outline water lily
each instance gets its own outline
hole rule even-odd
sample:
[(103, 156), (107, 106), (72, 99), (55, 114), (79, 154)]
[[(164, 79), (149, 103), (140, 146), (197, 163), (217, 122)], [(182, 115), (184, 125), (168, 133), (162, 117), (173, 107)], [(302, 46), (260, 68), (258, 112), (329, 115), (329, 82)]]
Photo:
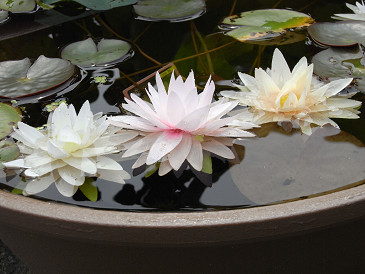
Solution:
[(142, 137), (128, 148), (122, 157), (126, 157), (142, 153), (132, 167), (136, 168), (144, 164), (151, 165), (159, 162), (159, 175), (164, 175), (173, 169), (177, 171), (186, 160), (196, 171), (201, 171), (203, 167), (203, 159), (209, 152), (228, 159), (234, 158), (234, 154), (227, 146), (232, 145), (234, 137), (250, 137), (254, 135), (244, 130), (254, 127), (252, 123), (235, 121), (234, 117), (222, 117), (234, 108), (238, 104), (224, 99), (211, 103), (215, 87), (213, 82), (209, 79), (203, 91), (199, 94), (195, 85), (194, 75), (192, 71), (184, 83), (180, 75), (176, 80), (172, 73), (167, 93), (158, 72), (156, 76), (157, 91), (149, 82), (147, 93), (151, 103), (145, 101), (131, 93), (131, 100), (126, 99), (127, 104), (123, 104), (123, 108), (137, 116), (125, 115), (110, 118), (111, 123), (120, 127), (139, 131)]
[(14, 131), (11, 136), (18, 140), (18, 145), (24, 157), (4, 164), (7, 168), (23, 168), (25, 176), (34, 178), (27, 184), (22, 194), (29, 195), (43, 191), (47, 188), (54, 182), (60, 193), (65, 196), (72, 196), (80, 186), (84, 184), (85, 176), (95, 176), (118, 183), (124, 183), (124, 179), (128, 179), (130, 177), (120, 164), (104, 155), (118, 152), (117, 144), (124, 141), (128, 141), (137, 135), (132, 132), (116, 133), (110, 127), (105, 117), (100, 114), (92, 114), (88, 100), (86, 101), (81, 108), (77, 116), (73, 105), (66, 106), (63, 102), (49, 117), (47, 130), (39, 130), (19, 121), (18, 126)]
[(353, 11), (353, 14), (334, 14), (336, 15), (332, 17), (333, 19), (344, 20), (365, 20), (365, 6), (363, 0), (360, 2), (362, 3), (358, 2), (354, 3), (357, 5), (351, 5), (353, 4), (346, 3), (346, 6)]
[(244, 85), (236, 85), (241, 91), (237, 92), (233, 91), (222, 91), (222, 95), (231, 99), (239, 101), (241, 105), (248, 106), (248, 111), (244, 111), (238, 116), (247, 117), (247, 114), (251, 115), (254, 123), (261, 124), (271, 122), (289, 122), (300, 127), (303, 133), (311, 135), (311, 124), (322, 126), (326, 124), (330, 124), (335, 127), (338, 127), (336, 123), (329, 118), (359, 118), (356, 108), (360, 106), (361, 102), (349, 99), (353, 94), (346, 96), (337, 96), (339, 92), (351, 83), (352, 78), (335, 80), (327, 84), (323, 83), (313, 76), (313, 64), (308, 65), (305, 57), (302, 58), (291, 71), (282, 53), (277, 49), (275, 49), (272, 61), (272, 68), (265, 71), (261, 68), (255, 69), (255, 77), (242, 73), (238, 74)]

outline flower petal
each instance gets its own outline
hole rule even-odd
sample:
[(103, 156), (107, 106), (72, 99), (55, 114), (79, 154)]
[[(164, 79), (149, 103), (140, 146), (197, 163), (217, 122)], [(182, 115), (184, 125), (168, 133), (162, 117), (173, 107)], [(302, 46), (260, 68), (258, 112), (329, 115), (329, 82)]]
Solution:
[(24, 195), (32, 195), (43, 191), (48, 188), (51, 184), (57, 180), (58, 180), (59, 176), (57, 173), (50, 173), (48, 175), (36, 178), (27, 183), (23, 192)]
[(176, 132), (171, 132), (165, 131), (159, 136), (158, 137), (151, 147), (149, 151), (149, 153), (146, 162), (147, 165), (150, 165), (158, 161), (164, 156), (171, 151), (179, 144), (182, 139), (183, 134), (180, 132), (174, 133)]
[(60, 168), (57, 170), (62, 179), (68, 183), (69, 184), (75, 186), (79, 186), (83, 184), (85, 180), (85, 176), (84, 172), (78, 169), (74, 168), (70, 166), (66, 166), (61, 168)]
[(99, 178), (113, 182), (124, 184), (126, 182), (123, 180), (127, 179), (129, 179), (131, 178), (129, 174), (129, 173), (124, 170), (109, 170), (101, 169), (99, 170), (98, 171), (98, 176)]
[(72, 185), (67, 182), (61, 178), (58, 180), (57, 180), (55, 184), (58, 190), (63, 196), (68, 197), (72, 197), (76, 192), (78, 188), (78, 186)]
[(99, 155), (96, 159), (96, 166), (99, 171), (99, 169), (114, 170), (123, 170), (123, 168), (119, 163), (112, 159), (108, 157), (100, 156)]
[(90, 159), (88, 158), (82, 158), (70, 157), (62, 160), (70, 166), (76, 167), (75, 168), (83, 171), (90, 174), (94, 174), (97, 172), (96, 163)]
[(183, 134), (181, 142), (168, 154), (168, 159), (169, 163), (174, 170), (178, 170), (184, 162), (186, 158), (190, 152), (192, 144), (192, 136), (187, 134)]
[(187, 159), (190, 164), (195, 170), (200, 171), (201, 171), (203, 164), (203, 153), (202, 146), (199, 140), (195, 139), (192, 139), (192, 145), (190, 151), (190, 152), (187, 157)]
[(202, 148), (206, 151), (212, 152), (213, 153), (224, 158), (229, 159), (234, 159), (235, 157), (234, 153), (229, 148), (218, 141), (214, 139), (210, 139), (209, 141), (204, 141), (202, 144)]

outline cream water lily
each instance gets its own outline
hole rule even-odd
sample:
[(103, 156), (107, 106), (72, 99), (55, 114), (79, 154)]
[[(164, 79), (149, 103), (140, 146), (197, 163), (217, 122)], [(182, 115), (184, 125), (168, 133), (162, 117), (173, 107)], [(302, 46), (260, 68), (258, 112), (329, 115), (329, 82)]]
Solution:
[(275, 49), (272, 61), (272, 65), (271, 69), (264, 70), (260, 68), (255, 69), (255, 77), (239, 72), (239, 76), (244, 85), (235, 85), (242, 91), (222, 91), (221, 94), (225, 97), (238, 101), (240, 105), (249, 106), (238, 115), (245, 120), (250, 115), (254, 123), (261, 124), (271, 122), (289, 122), (300, 127), (301, 131), (309, 136), (312, 133), (311, 124), (322, 126), (326, 124), (330, 124), (335, 127), (338, 127), (336, 123), (329, 118), (347, 118), (352, 119), (359, 118), (357, 109), (362, 103), (358, 101), (349, 99), (353, 94), (341, 96), (337, 94), (351, 83), (352, 78), (335, 80), (327, 84), (320, 81), (313, 75), (313, 64), (308, 65), (305, 57), (302, 58), (291, 71), (282, 53), (277, 49)]
[(255, 136), (245, 130), (251, 128), (256, 125), (245, 121), (236, 121), (234, 117), (222, 117), (235, 107), (237, 103), (223, 99), (212, 103), (212, 99), (215, 88), (213, 81), (208, 80), (203, 91), (199, 94), (195, 85), (194, 75), (192, 71), (184, 83), (180, 75), (175, 79), (174, 74), (172, 74), (167, 92), (158, 72), (156, 77), (157, 90), (149, 83), (147, 93), (150, 103), (131, 93), (131, 100), (126, 99), (127, 103), (122, 105), (124, 109), (136, 115), (135, 116), (125, 115), (110, 118), (111, 123), (124, 129), (130, 129), (138, 131), (141, 137), (128, 148), (123, 157), (141, 154), (132, 167), (136, 168), (144, 164), (151, 165), (158, 163), (159, 167), (159, 175), (163, 175), (172, 170), (178, 170), (186, 160), (196, 171), (201, 171), (203, 167), (203, 159), (205, 155), (212, 153), (228, 159), (234, 159), (234, 153), (227, 147), (233, 144), (233, 137), (250, 137)]
[(353, 14), (336, 14), (333, 16), (332, 17), (333, 19), (344, 20), (365, 20), (365, 6), (363, 0), (361, 2), (356, 2), (355, 5), (354, 5), (347, 3), (346, 4), (347, 7), (353, 11)]
[(28, 195), (35, 194), (44, 190), (54, 183), (61, 194), (68, 197), (73, 195), (79, 187), (85, 183), (85, 176), (95, 176), (118, 183), (124, 183), (124, 180), (130, 178), (129, 174), (123, 170), (122, 166), (114, 160), (105, 156), (107, 154), (119, 152), (117, 145), (134, 138), (137, 134), (133, 132), (117, 133), (100, 113), (93, 115), (88, 101), (86, 101), (77, 115), (74, 106), (63, 103), (49, 116), (47, 127), (43, 130), (39, 130), (20, 121), (11, 136), (18, 141), (19, 148), (24, 157), (4, 164), (6, 168), (22, 168), (26, 177), (33, 178), (26, 184), (23, 194)]

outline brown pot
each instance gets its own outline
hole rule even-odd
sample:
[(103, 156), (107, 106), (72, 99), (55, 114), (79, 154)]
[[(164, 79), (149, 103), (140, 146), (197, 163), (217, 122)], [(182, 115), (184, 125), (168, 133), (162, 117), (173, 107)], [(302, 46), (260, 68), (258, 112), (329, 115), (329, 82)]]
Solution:
[(365, 268), (364, 234), (365, 228), (365, 184), (364, 185), (314, 198), (280, 204), (253, 208), (221, 211), (162, 213), (144, 213), (97, 210), (42, 201), (5, 192), (0, 190), (0, 239), (26, 264), (36, 273), (245, 273), (290, 273), (337, 272), (353, 270), (357, 271)]

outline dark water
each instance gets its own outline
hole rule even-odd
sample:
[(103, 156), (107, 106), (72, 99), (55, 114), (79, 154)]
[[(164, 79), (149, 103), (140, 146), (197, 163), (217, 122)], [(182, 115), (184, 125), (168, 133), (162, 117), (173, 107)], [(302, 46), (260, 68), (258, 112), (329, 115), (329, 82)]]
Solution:
[[(65, 100), (79, 108), (87, 98), (91, 103), (92, 111), (112, 115), (121, 113), (119, 106), (123, 101), (123, 90), (168, 63), (177, 60), (174, 64), (182, 75), (186, 77), (190, 69), (194, 70), (197, 83), (203, 86), (213, 68), (215, 82), (234, 79), (237, 71), (248, 73), (254, 66), (269, 67), (274, 47), (241, 43), (221, 34), (217, 26), (225, 16), (243, 11), (266, 8), (290, 8), (310, 14), (317, 21), (329, 21), (331, 14), (349, 12), (342, 1), (314, 1), (309, 7), (307, 1), (218, 1), (208, 0), (206, 14), (197, 19), (178, 23), (136, 21), (130, 6), (113, 9), (102, 13), (82, 10), (74, 14), (69, 12), (76, 10), (66, 6), (61, 9), (22, 15), (12, 15), (9, 23), (0, 26), (0, 61), (21, 59), (27, 57), (35, 59), (41, 54), (50, 57), (58, 57), (59, 49), (70, 43), (90, 37), (97, 39), (123, 37), (133, 42), (134, 57), (113, 67), (79, 71), (68, 88), (45, 93), (41, 96), (23, 98), (17, 104), (24, 108), (24, 122), (34, 126), (40, 126), (46, 123), (48, 113), (44, 106), (54, 101)], [(90, 202), (79, 192), (72, 198), (65, 198), (58, 193), (54, 185), (37, 196), (41, 198), (90, 207), (137, 211), (152, 210), (214, 210), (249, 207), (308, 197), (362, 184), (365, 179), (364, 159), (365, 124), (363, 118), (356, 120), (337, 120), (343, 131), (327, 127), (315, 130), (312, 136), (308, 137), (295, 130), (289, 133), (272, 123), (255, 131), (260, 138), (245, 140), (234, 146), (238, 158), (233, 161), (213, 158), (213, 175), (194, 174), (190, 169), (178, 173), (171, 172), (162, 178), (155, 174), (145, 179), (144, 173), (135, 176), (124, 185), (98, 180), (99, 198), (98, 202)], [(321, 50), (307, 40), (279, 47), (292, 67), (303, 55), (309, 58)], [(202, 43), (195, 49), (192, 34), (197, 40), (196, 29), (205, 40), (205, 47), (210, 50), (222, 46), (221, 50), (214, 50), (209, 54), (214, 67), (210, 68), (206, 55), (181, 61), (181, 59), (203, 51)], [(17, 185), (21, 177), (15, 175), (2, 179), (2, 187), (8, 189)], [(133, 158), (122, 162), (123, 167), (132, 175)], [(107, 84), (98, 84), (92, 79), (96, 76), (107, 76)], [(208, 187), (200, 181), (212, 181), (212, 187)], [(217, 92), (227, 87), (217, 85)], [(120, 160), (120, 155), (113, 155), (114, 159)], [(148, 59), (145, 55), (152, 57), (155, 61)]]

